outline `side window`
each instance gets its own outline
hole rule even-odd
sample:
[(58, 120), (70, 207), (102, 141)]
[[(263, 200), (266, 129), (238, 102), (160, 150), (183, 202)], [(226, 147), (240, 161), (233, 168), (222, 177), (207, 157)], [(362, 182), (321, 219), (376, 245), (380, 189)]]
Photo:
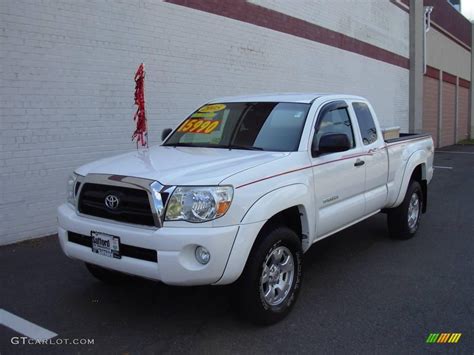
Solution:
[(354, 146), (354, 138), (352, 126), (350, 118), (346, 108), (340, 108), (326, 112), (322, 118), (320, 119), (314, 139), (316, 139), (316, 142), (319, 146), (319, 141), (321, 137), (325, 134), (330, 133), (341, 133), (346, 134), (350, 142), (352, 149)]
[(362, 138), (364, 145), (369, 145), (377, 140), (377, 132), (375, 124), (372, 116), (368, 106), (364, 103), (353, 103), (352, 105), (355, 112), (360, 129)]

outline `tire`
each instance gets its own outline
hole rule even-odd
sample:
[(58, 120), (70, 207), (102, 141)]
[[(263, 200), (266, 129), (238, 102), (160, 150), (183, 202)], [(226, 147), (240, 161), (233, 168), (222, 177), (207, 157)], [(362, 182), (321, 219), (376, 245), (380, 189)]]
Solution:
[(118, 284), (122, 283), (127, 279), (127, 275), (95, 265), (87, 263), (85, 263), (87, 269), (90, 273), (92, 275), (98, 280), (107, 284)]
[(422, 212), (423, 202), (423, 194), (421, 186), (419, 182), (413, 180), (408, 187), (405, 197), (401, 205), (396, 208), (388, 210), (388, 226), (390, 237), (395, 239), (406, 240), (414, 237), (418, 229)]
[(297, 234), (292, 230), (283, 225), (262, 231), (248, 258), (244, 271), (238, 283), (239, 303), (240, 314), (256, 324), (263, 325), (274, 324), (287, 316), (297, 299), (301, 285), (302, 269), (302, 253), (301, 242)]

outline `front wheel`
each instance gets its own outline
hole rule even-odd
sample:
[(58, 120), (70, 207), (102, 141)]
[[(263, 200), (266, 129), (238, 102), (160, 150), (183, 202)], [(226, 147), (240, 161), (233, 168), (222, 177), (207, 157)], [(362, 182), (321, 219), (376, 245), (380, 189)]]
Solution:
[(298, 296), (301, 284), (302, 268), (302, 256), (301, 241), (294, 231), (284, 226), (280, 226), (263, 232), (262, 236), (252, 250), (239, 284), (240, 297), (239, 301), (241, 313), (255, 323), (265, 325), (276, 323), (285, 317), (291, 310)]
[(404, 199), (401, 205), (388, 211), (388, 225), (390, 236), (396, 239), (410, 239), (415, 235), (418, 229), (422, 212), (423, 198), (423, 192), (420, 183), (416, 181), (411, 181), (410, 185), (409, 185)]

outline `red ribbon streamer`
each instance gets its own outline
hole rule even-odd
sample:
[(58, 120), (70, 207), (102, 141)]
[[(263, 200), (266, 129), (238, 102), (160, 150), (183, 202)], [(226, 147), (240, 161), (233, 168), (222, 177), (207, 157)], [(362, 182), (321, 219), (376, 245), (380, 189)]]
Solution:
[(136, 72), (134, 79), (135, 83), (135, 105), (137, 105), (137, 110), (133, 118), (136, 123), (136, 129), (132, 136), (132, 141), (136, 140), (137, 144), (148, 147), (147, 134), (147, 122), (145, 110), (144, 87), (144, 82), (145, 76), (144, 65), (145, 64), (141, 63)]

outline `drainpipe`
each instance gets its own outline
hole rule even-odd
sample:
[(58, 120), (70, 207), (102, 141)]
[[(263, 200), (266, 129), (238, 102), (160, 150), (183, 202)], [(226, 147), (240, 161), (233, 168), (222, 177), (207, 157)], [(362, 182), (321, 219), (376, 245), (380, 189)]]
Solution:
[(423, 73), (426, 74), (427, 70), (427, 34), (431, 28), (431, 15), (433, 8), (433, 6), (425, 6), (424, 9), (424, 25), (423, 52), (423, 61), (424, 69)]

